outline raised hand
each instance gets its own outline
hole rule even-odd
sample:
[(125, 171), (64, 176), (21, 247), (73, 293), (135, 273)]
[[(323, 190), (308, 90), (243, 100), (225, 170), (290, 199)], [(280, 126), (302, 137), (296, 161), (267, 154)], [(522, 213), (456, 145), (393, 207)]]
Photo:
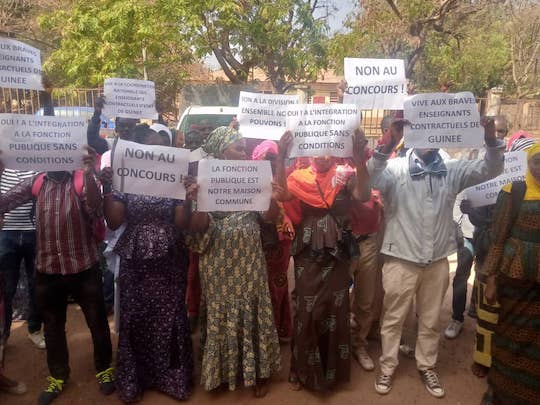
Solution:
[(361, 129), (356, 129), (353, 138), (353, 160), (356, 166), (359, 166), (364, 164), (366, 160), (366, 147), (368, 143), (367, 139), (363, 130)]
[(278, 158), (283, 159), (283, 160), (287, 157), (288, 151), (293, 140), (293, 136), (292, 132), (288, 130), (283, 134), (278, 143)]
[(484, 128), (484, 138), (486, 146), (492, 147), (497, 145), (496, 129), (495, 125), (495, 121), (493, 117), (481, 117), (481, 124)]
[(110, 186), (112, 185), (113, 177), (113, 169), (110, 167), (106, 167), (101, 170), (100, 176), (100, 180), (103, 186)]
[(87, 145), (83, 148), (88, 152), (83, 156), (83, 160), (84, 170), (85, 174), (89, 174), (94, 172), (96, 159), (96, 151), (91, 147)]

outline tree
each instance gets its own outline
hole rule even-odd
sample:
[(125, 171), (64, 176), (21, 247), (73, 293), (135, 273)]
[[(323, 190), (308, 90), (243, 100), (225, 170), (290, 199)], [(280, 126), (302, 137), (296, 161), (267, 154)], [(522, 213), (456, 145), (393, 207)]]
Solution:
[(405, 60), (407, 76), (424, 89), (437, 89), (443, 84), (453, 83), (452, 88), (473, 90), (480, 94), (493, 85), (499, 84), (508, 60), (507, 45), (503, 36), (504, 30), (501, 19), (502, 0), (412, 0), (408, 2), (364, 0), (356, 14), (348, 22), (350, 32), (333, 37), (330, 51), (333, 60), (339, 63), (344, 56), (401, 58)]
[(44, 14), (38, 18), (41, 27), (57, 47), (44, 63), (44, 68), (56, 85), (77, 86), (101, 86), (105, 77), (122, 77), (143, 79), (146, 75), (149, 80), (155, 81), (159, 99), (165, 104), (172, 104), (186, 76), (186, 65), (193, 60), (186, 36), (173, 26), (163, 13), (167, 1), (105, 0), (74, 0), (69, 7)]
[(510, 18), (506, 28), (506, 32), (510, 43), (511, 63), (511, 73), (513, 88), (518, 98), (536, 95), (540, 95), (540, 4), (536, 1), (509, 1), (507, 7)]
[(239, 84), (246, 83), (253, 68), (261, 68), (268, 77), (277, 93), (281, 93), (298, 83), (315, 79), (320, 70), (327, 67), (327, 26), (325, 17), (316, 17), (324, 2), (317, 0), (210, 0), (204, 1), (174, 0), (170, 2), (176, 10), (183, 10), (184, 14), (178, 18), (180, 24), (186, 26), (194, 38), (194, 46), (199, 56), (213, 53), (229, 80), (233, 83)]

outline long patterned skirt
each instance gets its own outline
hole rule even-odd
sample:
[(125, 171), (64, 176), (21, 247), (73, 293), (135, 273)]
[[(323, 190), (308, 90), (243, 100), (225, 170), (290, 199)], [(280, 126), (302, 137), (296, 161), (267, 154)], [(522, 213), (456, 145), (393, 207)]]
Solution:
[(4, 293), (4, 275), (0, 270), (0, 375), (2, 371), (4, 364), (4, 351), (5, 343), (3, 338), (4, 334), (5, 322)]
[(292, 324), (289, 297), (287, 273), (290, 259), (291, 240), (282, 240), (276, 247), (265, 252), (268, 271), (268, 279), (275, 323), (279, 338), (285, 339), (291, 337), (292, 329)]
[(294, 327), (292, 346), (291, 373), (296, 375), (303, 386), (316, 391), (324, 391), (334, 387), (337, 383), (348, 382), (350, 377), (350, 327), (348, 286), (349, 288), (349, 263), (339, 261), (329, 254), (317, 260), (311, 255), (311, 251), (308, 247), (295, 256)]
[(475, 282), (476, 303), (477, 319), (475, 345), (473, 355), (474, 362), (489, 368), (492, 363), (491, 353), (492, 349), (492, 337), (498, 322), (499, 304), (490, 305), (485, 299), (486, 275), (477, 271)]
[(161, 391), (178, 400), (186, 399), (191, 393), (193, 382), (193, 359), (192, 346), (184, 299), (186, 287), (186, 266), (179, 266), (168, 258), (142, 261), (129, 260), (122, 258), (119, 275), (120, 297), (120, 329), (116, 381), (120, 398), (125, 401), (134, 401), (145, 390), (151, 388)]
[(520, 280), (498, 275), (498, 295), (500, 307), (499, 320), (493, 337), (492, 358), (492, 365), (489, 375), (489, 382), (493, 389), (493, 404), (518, 404), (523, 405), (540, 403), (540, 283)]

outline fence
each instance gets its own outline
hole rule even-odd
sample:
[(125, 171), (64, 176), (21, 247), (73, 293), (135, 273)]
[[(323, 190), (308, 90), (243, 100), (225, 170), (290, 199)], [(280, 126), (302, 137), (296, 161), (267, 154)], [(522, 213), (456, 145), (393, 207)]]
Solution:
[[(36, 114), (42, 108), (37, 91), (33, 90), (9, 89), (2, 88), (0, 94), (0, 113)], [(86, 89), (54, 89), (52, 94), (53, 106), (59, 106), (93, 108), (96, 99), (102, 93), (102, 89), (98, 88), (92, 89)], [(66, 113), (66, 116), (75, 115), (81, 115), (76, 108)]]

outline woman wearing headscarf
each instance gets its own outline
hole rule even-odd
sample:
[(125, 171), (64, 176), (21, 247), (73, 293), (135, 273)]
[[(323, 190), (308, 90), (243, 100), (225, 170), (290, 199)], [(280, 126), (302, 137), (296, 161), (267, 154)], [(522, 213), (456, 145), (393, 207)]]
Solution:
[[(106, 191), (112, 185), (112, 168), (104, 168), (102, 176), (104, 187), (104, 212), (108, 226), (114, 230), (125, 224), (125, 229), (115, 246), (114, 251), (121, 257), (118, 279), (120, 294), (120, 327), (118, 347), (116, 377), (117, 390), (121, 399), (127, 403), (139, 401), (146, 389), (156, 389), (178, 400), (185, 400), (191, 394), (193, 378), (193, 362), (192, 347), (184, 300), (186, 287), (187, 261), (187, 251), (184, 246), (182, 234), (175, 226), (181, 228), (187, 226), (183, 202), (173, 199)], [(171, 139), (148, 128), (141, 140), (143, 144), (171, 146)]]
[[(359, 130), (354, 138), (354, 164), (357, 175), (345, 176), (337, 171), (339, 159), (327, 157), (315, 157), (308, 168), (295, 170), (286, 178), (284, 163), (287, 151), (292, 141), (292, 133), (286, 132), (281, 139), (277, 164), (277, 182), (282, 191), (281, 197), (293, 219), (296, 233), (292, 249), (295, 265), (294, 315), (291, 366), (289, 379), (292, 389), (296, 390), (303, 386), (313, 390), (324, 391), (349, 380), (351, 351), (350, 342), (349, 307), (350, 261), (356, 254), (350, 248), (359, 245), (346, 230), (349, 228), (349, 200), (367, 201), (370, 197), (364, 158), (365, 138)], [(346, 245), (347, 239), (352, 244)]]
[(540, 396), (540, 143), (527, 149), (527, 170), (524, 182), (515, 182), (505, 186), (499, 194), (495, 209), (492, 229), (493, 241), (486, 259), (484, 271), (488, 274), (485, 296), (488, 303), (499, 302), (499, 316), (492, 343), (492, 365), (488, 376), (493, 395), (492, 400), (494, 404), (538, 404)]
[[(207, 391), (228, 385), (229, 390), (235, 390), (238, 381), (242, 380), (245, 387), (253, 387), (255, 397), (263, 397), (267, 391), (267, 381), (280, 367), (280, 350), (272, 310), (265, 259), (260, 236), (260, 221), (274, 220), (277, 210), (273, 202), (269, 211), (262, 215), (256, 212), (192, 212), (190, 230), (192, 234), (188, 239), (188, 246), (200, 254), (199, 268), (204, 306), (201, 316), (201, 329), (203, 337), (203, 354), (201, 376), (201, 383)], [(219, 127), (210, 133), (203, 146), (204, 151), (217, 159), (246, 160), (245, 142), (240, 133), (232, 127)], [(188, 198), (196, 200), (196, 185), (188, 188)]]
[[(292, 239), (294, 238), (294, 229), (291, 221), (286, 214), (281, 203), (279, 203), (279, 213), (276, 223), (277, 233), (277, 237), (274, 243), (263, 246), (265, 253), (268, 270), (268, 278), (275, 322), (278, 334), (281, 341), (285, 341), (291, 338), (292, 330), (292, 324), (290, 307), (287, 275), (290, 259), (290, 251)], [(268, 160), (271, 162), (273, 174), (275, 175), (275, 163), (278, 153), (278, 146), (276, 142), (269, 140), (265, 140), (254, 148), (252, 155), (252, 160)]]

